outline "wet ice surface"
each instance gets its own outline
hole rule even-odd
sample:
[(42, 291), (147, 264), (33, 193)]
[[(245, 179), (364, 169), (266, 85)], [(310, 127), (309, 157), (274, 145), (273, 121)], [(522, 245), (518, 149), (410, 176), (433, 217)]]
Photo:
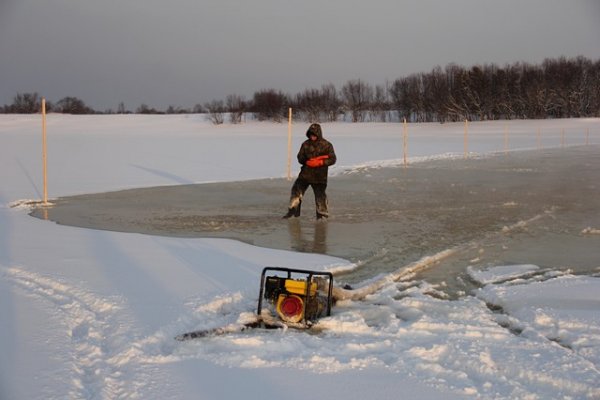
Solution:
[(90, 228), (170, 236), (232, 238), (263, 247), (329, 254), (347, 259), (360, 266), (337, 280), (353, 284), (367, 280), (446, 249), (457, 249), (455, 255), (418, 275), (454, 296), (467, 291), (474, 286), (466, 271), (469, 266), (477, 268), (495, 265), (530, 264), (557, 270), (571, 269), (575, 273), (597, 272), (600, 262), (600, 210), (600, 146), (583, 146), (558, 149), (524, 151), (479, 158), (439, 160), (392, 168), (356, 168), (331, 176), (328, 190), (331, 218), (326, 222), (315, 222), (314, 198), (310, 188), (306, 194), (301, 218), (288, 220), (280, 219), (286, 210), (291, 182), (279, 179), (148, 188), (60, 198), (51, 209), (33, 211), (32, 215), (65, 224)]

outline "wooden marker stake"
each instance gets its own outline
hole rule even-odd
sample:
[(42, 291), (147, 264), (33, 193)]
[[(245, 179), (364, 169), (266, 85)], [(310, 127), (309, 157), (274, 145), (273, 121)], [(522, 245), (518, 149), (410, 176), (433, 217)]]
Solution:
[(291, 180), (291, 153), (292, 131), (292, 109), (291, 106), (288, 110), (288, 150), (287, 171), (287, 181)]
[(45, 98), (42, 98), (42, 130), (43, 164), (43, 204), (46, 205), (48, 204), (47, 175), (47, 150), (46, 127), (46, 102)]
[(403, 163), (406, 168), (407, 165), (407, 123), (406, 118), (404, 118), (403, 123)]
[(464, 158), (466, 159), (468, 156), (468, 119), (465, 119), (464, 134)]

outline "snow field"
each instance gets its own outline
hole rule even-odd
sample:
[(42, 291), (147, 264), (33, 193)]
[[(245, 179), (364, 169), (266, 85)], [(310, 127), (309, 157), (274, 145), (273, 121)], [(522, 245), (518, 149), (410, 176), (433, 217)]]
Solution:
[[(499, 399), (600, 399), (600, 277), (576, 276), (531, 265), (505, 265), (469, 272), (482, 288), (457, 300), (448, 300), (441, 288), (407, 275), (397, 282), (388, 282), (362, 300), (343, 300), (309, 332), (293, 330), (253, 330), (181, 343), (172, 339), (185, 331), (245, 323), (256, 307), (260, 270), (267, 265), (342, 271), (356, 266), (335, 257), (265, 249), (229, 240), (171, 238), (98, 231), (61, 226), (27, 216), (27, 206), (10, 208), (22, 199), (40, 199), (39, 116), (0, 116), (0, 355), (0, 399), (232, 398), (275, 398), (284, 391), (289, 399), (306, 398), (307, 382), (312, 392), (328, 399), (360, 397), (387, 399), (402, 396), (424, 399), (472, 398)], [(215, 127), (195, 116), (101, 116), (79, 117), (50, 115), (48, 120), (50, 197), (134, 187), (284, 176), (287, 141), (284, 125), (260, 123)], [(339, 124), (324, 124), (325, 137), (332, 138), (341, 163), (332, 173), (401, 164), (401, 127), (397, 124)], [(542, 126), (544, 146), (560, 146), (561, 129), (568, 131), (567, 145), (581, 145), (581, 133), (590, 128), (592, 143), (599, 143), (599, 120), (511, 121), (511, 149), (536, 148), (536, 126)], [(411, 124), (410, 162), (430, 157), (462, 157), (462, 124)], [(501, 122), (472, 123), (470, 153), (502, 151), (504, 126)], [(294, 129), (294, 149), (302, 141), (302, 123)], [(581, 233), (593, 240), (600, 226), (590, 226)]]

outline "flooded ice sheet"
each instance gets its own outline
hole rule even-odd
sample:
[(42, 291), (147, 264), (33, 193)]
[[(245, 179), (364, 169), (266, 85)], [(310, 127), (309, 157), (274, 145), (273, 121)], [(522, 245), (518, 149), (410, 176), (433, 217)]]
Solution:
[(89, 228), (170, 236), (231, 238), (265, 247), (328, 254), (348, 259), (359, 267), (338, 279), (351, 284), (364, 281), (445, 249), (456, 249), (455, 255), (421, 274), (421, 278), (446, 287), (450, 294), (459, 294), (472, 286), (465, 269), (495, 265), (534, 264), (542, 268), (571, 269), (576, 273), (597, 272), (600, 264), (600, 146), (582, 146), (576, 147), (515, 152), (479, 158), (435, 160), (396, 168), (355, 168), (330, 178), (328, 190), (331, 218), (326, 222), (317, 222), (314, 217), (314, 196), (309, 188), (305, 197), (302, 217), (283, 221), (292, 182), (282, 179), (274, 179), (148, 188), (59, 198), (52, 208), (33, 210), (32, 215), (64, 224)]

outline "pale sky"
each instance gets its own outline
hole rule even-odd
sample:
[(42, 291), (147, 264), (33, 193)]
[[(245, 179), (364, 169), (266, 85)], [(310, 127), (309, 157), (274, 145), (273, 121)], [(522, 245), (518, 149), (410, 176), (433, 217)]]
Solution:
[(216, 99), (223, 100), (231, 93), (251, 98), (255, 91), (272, 88), (291, 94), (331, 82), (339, 88), (349, 79), (361, 79), (373, 85), (383, 85), (400, 77), (453, 63), (469, 67), (475, 64), (494, 63), (501, 66), (519, 61), (539, 64), (546, 58), (585, 56), (593, 60), (600, 60), (600, 0), (237, 0), (0, 0), (0, 105), (10, 104), (17, 93), (36, 92), (54, 102), (66, 96), (78, 97), (97, 110), (114, 109), (123, 101), (127, 109), (134, 110), (143, 103), (163, 110), (170, 105), (188, 108)]

